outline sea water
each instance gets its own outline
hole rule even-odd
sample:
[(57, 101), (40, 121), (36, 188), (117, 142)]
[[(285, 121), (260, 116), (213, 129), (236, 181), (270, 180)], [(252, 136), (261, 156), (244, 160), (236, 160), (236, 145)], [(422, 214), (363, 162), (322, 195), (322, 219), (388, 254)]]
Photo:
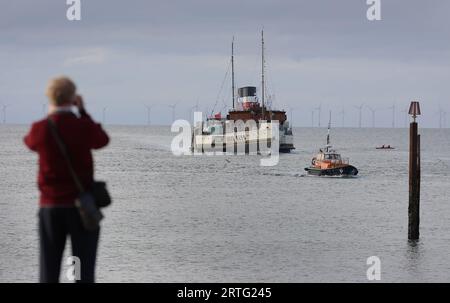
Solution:
[[(112, 141), (107, 148), (95, 152), (96, 178), (107, 181), (114, 200), (112, 206), (104, 210), (97, 268), (97, 281), (102, 282), (367, 282), (367, 257), (376, 256), (381, 260), (381, 282), (449, 282), (450, 276), (450, 129), (421, 129), (422, 153), (421, 225), (420, 242), (407, 242), (408, 178), (408, 129), (335, 128), (330, 139), (335, 148), (359, 170), (358, 178), (335, 178), (305, 177), (304, 168), (309, 165), (314, 154), (325, 144), (326, 128), (294, 128), (296, 150), (290, 154), (281, 154), (278, 165), (271, 167), (260, 166), (260, 156), (174, 156), (169, 149), (174, 135), (168, 126), (106, 126)], [(38, 239), (37, 226), (38, 194), (36, 186), (37, 156), (26, 149), (22, 140), (29, 126), (15, 125), (1, 125), (0, 131), (0, 282), (38, 282)], [(395, 146), (395, 150), (375, 150), (381, 144)], [(70, 255), (68, 243), (66, 256)]]

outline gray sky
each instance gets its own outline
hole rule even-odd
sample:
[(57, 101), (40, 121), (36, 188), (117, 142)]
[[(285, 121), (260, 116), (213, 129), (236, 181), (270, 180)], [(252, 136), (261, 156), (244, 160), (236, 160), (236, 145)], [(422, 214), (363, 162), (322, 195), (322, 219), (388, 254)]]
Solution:
[[(68, 22), (65, 0), (14, 0), (1, 3), (0, 15), (0, 104), (9, 104), (7, 123), (27, 123), (42, 117), (42, 104), (47, 101), (43, 93), (47, 80), (52, 76), (66, 74), (75, 79), (89, 109), (97, 119), (102, 119), (102, 107), (107, 107), (107, 123), (144, 124), (147, 120), (145, 104), (155, 104), (151, 120), (156, 124), (169, 124), (172, 115), (168, 104), (177, 103), (176, 118), (187, 118), (189, 109), (198, 101), (202, 110), (211, 110), (217, 99), (216, 112), (231, 104), (230, 82), (227, 78), (221, 94), (220, 89), (229, 64), (231, 38), (236, 37), (236, 81), (239, 86), (260, 84), (260, 31), (264, 26), (266, 46), (268, 82), (268, 92), (275, 95), (274, 106), (285, 109), (294, 107), (293, 122), (295, 126), (311, 126), (312, 109), (322, 104), (322, 125), (326, 124), (329, 109), (337, 126), (342, 124), (341, 112), (344, 107), (346, 126), (357, 126), (359, 113), (353, 106), (364, 103), (376, 110), (376, 126), (387, 127), (392, 124), (392, 111), (388, 108), (396, 103), (396, 126), (404, 126), (405, 116), (402, 112), (414, 98), (422, 102), (422, 126), (439, 127), (439, 106), (448, 113), (446, 127), (450, 125), (450, 0), (382, 0), (382, 20), (370, 22), (366, 19), (366, 0), (296, 0), (290, 1), (248, 0), (205, 0), (147, 1), (82, 0), (82, 21)], [(363, 110), (363, 126), (373, 125), (370, 111), (366, 106)]]

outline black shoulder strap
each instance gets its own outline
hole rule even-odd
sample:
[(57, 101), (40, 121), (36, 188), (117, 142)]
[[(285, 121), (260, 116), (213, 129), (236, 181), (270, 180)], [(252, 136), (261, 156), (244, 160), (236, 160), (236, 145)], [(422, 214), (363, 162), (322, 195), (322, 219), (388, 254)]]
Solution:
[(80, 193), (84, 193), (84, 188), (74, 169), (70, 158), (67, 151), (66, 147), (58, 133), (58, 131), (55, 124), (53, 120), (49, 117), (47, 120), (52, 134), (66, 162), (69, 169), (69, 171), (76, 186)]

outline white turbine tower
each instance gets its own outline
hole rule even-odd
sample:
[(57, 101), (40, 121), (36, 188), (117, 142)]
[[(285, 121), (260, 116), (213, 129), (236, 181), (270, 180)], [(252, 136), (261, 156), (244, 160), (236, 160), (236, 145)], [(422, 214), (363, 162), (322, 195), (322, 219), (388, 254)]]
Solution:
[(445, 129), (446, 125), (446, 113), (441, 107), (440, 105), (439, 108), (437, 112), (437, 113), (439, 116), (439, 127), (440, 129), (444, 127)]
[(151, 111), (154, 105), (146, 105), (147, 113), (147, 125), (150, 126), (151, 124)]
[(194, 113), (197, 112), (198, 112), (199, 108), (199, 101), (197, 100), (195, 105), (190, 107), (189, 110), (189, 119), (193, 118), (192, 119), (192, 121), (194, 117)]
[(176, 109), (177, 103), (175, 103), (167, 106), (170, 108), (171, 108), (172, 112), (172, 124), (175, 120), (176, 116)]
[(2, 110), (3, 118), (2, 123), (5, 124), (6, 124), (7, 108), (11, 105), (5, 104), (3, 105), (2, 106)]
[(318, 127), (321, 127), (321, 111), (322, 107), (321, 104), (316, 108), (314, 109), (318, 111)]
[(107, 107), (103, 107), (102, 110), (102, 124), (105, 125), (106, 123), (106, 115)]
[(289, 112), (290, 116), (289, 121), (290, 119), (290, 124), (293, 128), (294, 125), (293, 124), (293, 112), (298, 108), (294, 107), (289, 107)]
[(377, 109), (375, 109), (369, 106), (365, 106), (368, 108), (372, 115), (372, 128), (374, 128), (376, 123), (375, 121), (376, 115), (376, 113)]
[(362, 111), (364, 104), (362, 104), (358, 106), (354, 106), (359, 112), (359, 118), (358, 127), (361, 128), (362, 126)]
[(392, 111), (392, 128), (395, 128), (395, 122), (396, 110), (396, 106), (394, 102), (393, 106), (392, 106), (387, 109), (391, 109)]
[(447, 126), (447, 112), (443, 111), (443, 123), (445, 129)]

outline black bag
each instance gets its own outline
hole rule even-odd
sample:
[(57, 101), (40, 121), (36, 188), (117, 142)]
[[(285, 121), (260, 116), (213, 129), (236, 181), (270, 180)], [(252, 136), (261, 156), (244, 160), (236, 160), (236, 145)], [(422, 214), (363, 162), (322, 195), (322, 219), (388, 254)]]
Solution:
[(97, 207), (101, 208), (106, 207), (110, 205), (112, 201), (108, 191), (106, 187), (106, 183), (102, 181), (94, 181), (94, 182), (90, 190), (90, 191), (94, 197)]
[(48, 124), (55, 140), (68, 166), (70, 173), (79, 192), (79, 195), (75, 202), (75, 204), (79, 211), (83, 225), (86, 230), (93, 231), (98, 229), (100, 222), (104, 217), (99, 208), (107, 206), (111, 204), (111, 198), (107, 190), (105, 182), (95, 180), (90, 189), (86, 191), (74, 170), (67, 150), (58, 133), (55, 123), (48, 117)]

